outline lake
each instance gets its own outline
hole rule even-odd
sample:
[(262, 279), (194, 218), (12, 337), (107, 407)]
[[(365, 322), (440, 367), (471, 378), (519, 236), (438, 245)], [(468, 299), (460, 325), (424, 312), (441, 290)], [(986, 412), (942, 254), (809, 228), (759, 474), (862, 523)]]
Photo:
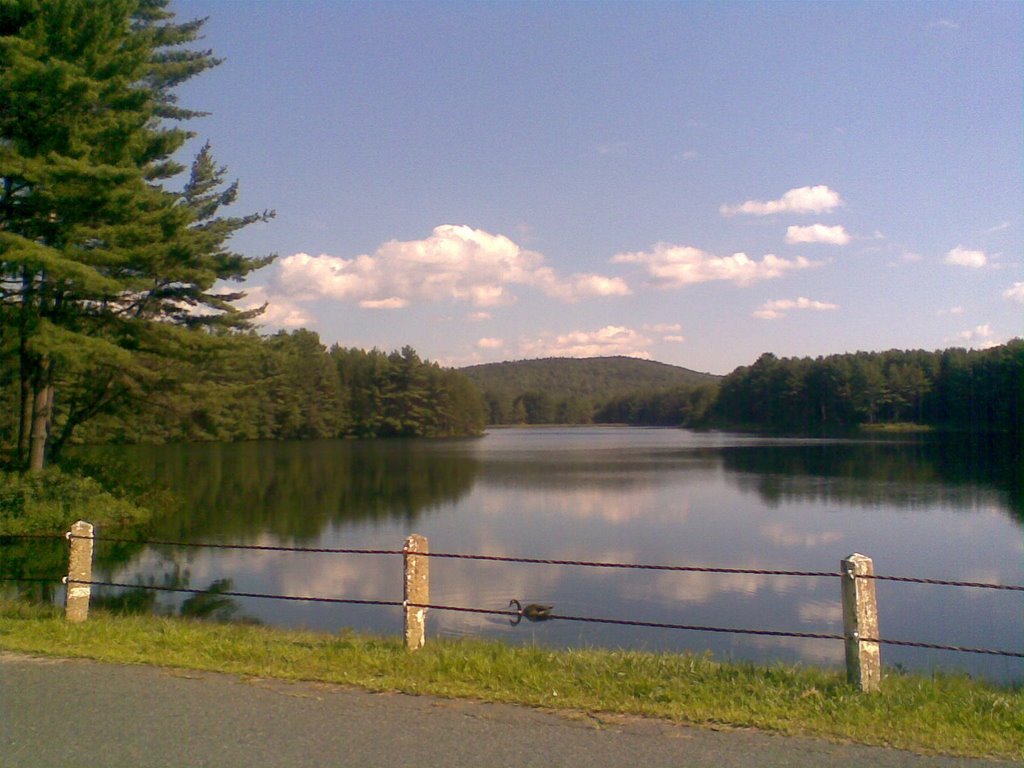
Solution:
[[(122, 473), (167, 487), (181, 500), (180, 511), (156, 521), (153, 539), (293, 547), (399, 549), (410, 532), (429, 537), (431, 551), (529, 558), (756, 569), (837, 572), (842, 558), (856, 551), (874, 558), (876, 574), (1024, 585), (1024, 510), (1019, 455), (983, 444), (921, 440), (857, 441), (782, 439), (668, 429), (582, 427), (493, 429), (483, 438), (446, 441), (337, 441), (108, 447), (78, 453), (118, 464)], [(431, 563), (431, 603), (505, 611), (510, 599), (551, 603), (564, 615), (723, 627), (841, 634), (840, 586), (837, 578), (675, 572), (435, 559)], [(401, 557), (98, 544), (96, 579), (204, 589), (212, 585), (244, 592), (383, 600), (402, 600)], [(486, 636), (547, 645), (709, 651), (719, 658), (843, 665), (843, 642), (616, 626), (560, 621), (511, 625), (506, 617), (431, 610), (427, 620), (430, 636)], [(1024, 651), (1024, 593), (878, 581), (880, 632), (889, 639)], [(347, 628), (400, 635), (401, 609), (235, 598), (200, 601), (175, 593), (120, 594), (101, 590), (107, 601), (336, 632)], [(882, 646), (883, 665), (916, 670), (957, 670), (1001, 681), (1024, 681), (1022, 659)]]

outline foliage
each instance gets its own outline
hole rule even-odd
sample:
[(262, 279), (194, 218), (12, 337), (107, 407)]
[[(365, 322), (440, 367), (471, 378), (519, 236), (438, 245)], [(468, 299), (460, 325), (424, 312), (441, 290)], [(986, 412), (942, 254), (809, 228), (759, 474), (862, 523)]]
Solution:
[(780, 359), (771, 354), (764, 354), (751, 366), (738, 368), (723, 380), (711, 415), (715, 422), (806, 434), (849, 430), (865, 425), (910, 422), (939, 428), (971, 432), (1000, 432), (1024, 436), (1024, 340), (1017, 339), (995, 348), (980, 350), (949, 349), (937, 352), (911, 351), (863, 352), (825, 357)]
[(702, 405), (713, 396), (715, 376), (657, 362), (625, 357), (582, 358), (553, 358), (479, 365), (461, 369), (484, 393), (488, 409), (488, 424), (585, 424), (594, 422), (672, 425), (695, 424), (706, 408)]
[(678, 387), (659, 391), (636, 392), (612, 398), (599, 407), (594, 416), (594, 421), (601, 423), (622, 423), (649, 426), (681, 426), (696, 427), (706, 425), (710, 410), (715, 401), (718, 387), (717, 383)]
[(92, 478), (66, 473), (55, 467), (50, 467), (38, 473), (24, 474), (0, 472), (0, 534), (17, 534), (64, 533), (76, 520), (85, 519), (98, 526), (116, 529), (145, 522), (150, 513), (128, 499), (112, 494)]
[(208, 53), (185, 48), (197, 39), (202, 22), (174, 23), (165, 0), (91, 2), (87, 0), (11, 0), (0, 5), (0, 237), (0, 347), (17, 370), (4, 370), (4, 379), (16, 379), (16, 451), (21, 464), (40, 470), (48, 453), (53, 459), (81, 424), (124, 403), (144, 399), (163, 386), (169, 360), (192, 360), (207, 336), (200, 330), (246, 328), (254, 313), (240, 311), (232, 304), (243, 296), (220, 289), (221, 280), (238, 279), (271, 259), (249, 258), (228, 251), (224, 243), (237, 229), (272, 216), (268, 213), (237, 217), (219, 217), (219, 209), (235, 201), (238, 184), (225, 184), (225, 169), (215, 164), (208, 145), (197, 154), (182, 191), (168, 191), (161, 184), (185, 169), (172, 158), (190, 134), (167, 121), (183, 121), (197, 114), (176, 105), (173, 88), (219, 62)]
[(736, 427), (802, 434), (830, 433), (898, 424), (978, 433), (999, 432), (1021, 436), (1024, 417), (1024, 341), (1016, 340), (988, 350), (949, 349), (937, 352), (911, 351), (863, 352), (815, 358), (779, 358), (767, 352), (752, 365), (740, 367), (722, 379), (681, 368), (627, 358), (559, 359), (535, 360), (475, 366), (462, 370), (484, 391), (490, 424), (619, 423), (655, 426)]
[[(463, 374), (421, 359), (411, 347), (390, 353), (333, 347), (327, 351), (316, 333), (303, 329), (262, 338), (253, 334), (218, 337), (197, 366), (187, 369), (189, 378), (161, 397), (96, 419), (80, 433), (86, 442), (122, 442), (231, 441), (255, 439), (297, 440), (345, 437), (448, 437), (480, 434), (484, 425), (483, 401), (479, 393)], [(168, 371), (168, 376), (181, 376), (181, 372)]]
[(461, 372), (443, 369), (435, 363), (421, 360), (415, 350), (407, 346), (399, 352), (383, 353), (377, 350), (346, 349), (335, 345), (330, 351), (343, 387), (348, 392), (351, 411), (346, 433), (357, 436), (445, 437), (478, 434), (484, 427), (483, 402), (478, 392)]

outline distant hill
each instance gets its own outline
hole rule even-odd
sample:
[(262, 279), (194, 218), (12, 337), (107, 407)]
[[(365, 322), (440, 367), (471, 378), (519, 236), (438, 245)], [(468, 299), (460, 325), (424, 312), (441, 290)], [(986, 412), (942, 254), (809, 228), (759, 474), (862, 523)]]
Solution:
[(603, 400), (614, 396), (641, 391), (661, 390), (707, 383), (719, 380), (720, 376), (653, 361), (621, 356), (586, 358), (545, 358), (476, 365), (459, 369), (482, 390), (509, 392), (543, 391), (553, 398), (579, 397)]

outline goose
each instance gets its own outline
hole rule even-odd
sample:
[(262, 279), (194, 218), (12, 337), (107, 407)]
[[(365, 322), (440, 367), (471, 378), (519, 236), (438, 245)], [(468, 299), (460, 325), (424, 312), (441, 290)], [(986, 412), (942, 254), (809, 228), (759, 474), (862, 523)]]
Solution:
[(523, 607), (517, 599), (513, 599), (509, 601), (509, 607), (515, 607), (517, 614), (513, 621), (510, 618), (510, 624), (517, 625), (524, 616), (530, 621), (537, 622), (546, 620), (552, 617), (551, 614), (553, 606), (534, 603), (530, 603)]

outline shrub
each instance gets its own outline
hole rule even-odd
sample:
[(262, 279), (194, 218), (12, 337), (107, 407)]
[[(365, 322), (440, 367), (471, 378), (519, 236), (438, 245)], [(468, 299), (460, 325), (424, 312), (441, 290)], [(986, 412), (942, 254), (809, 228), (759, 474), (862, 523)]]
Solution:
[(55, 533), (66, 531), (74, 521), (81, 519), (88, 521), (99, 527), (119, 529), (145, 522), (150, 514), (148, 510), (111, 493), (93, 478), (64, 472), (55, 466), (38, 473), (21, 474), (10, 472), (0, 472), (0, 534)]

